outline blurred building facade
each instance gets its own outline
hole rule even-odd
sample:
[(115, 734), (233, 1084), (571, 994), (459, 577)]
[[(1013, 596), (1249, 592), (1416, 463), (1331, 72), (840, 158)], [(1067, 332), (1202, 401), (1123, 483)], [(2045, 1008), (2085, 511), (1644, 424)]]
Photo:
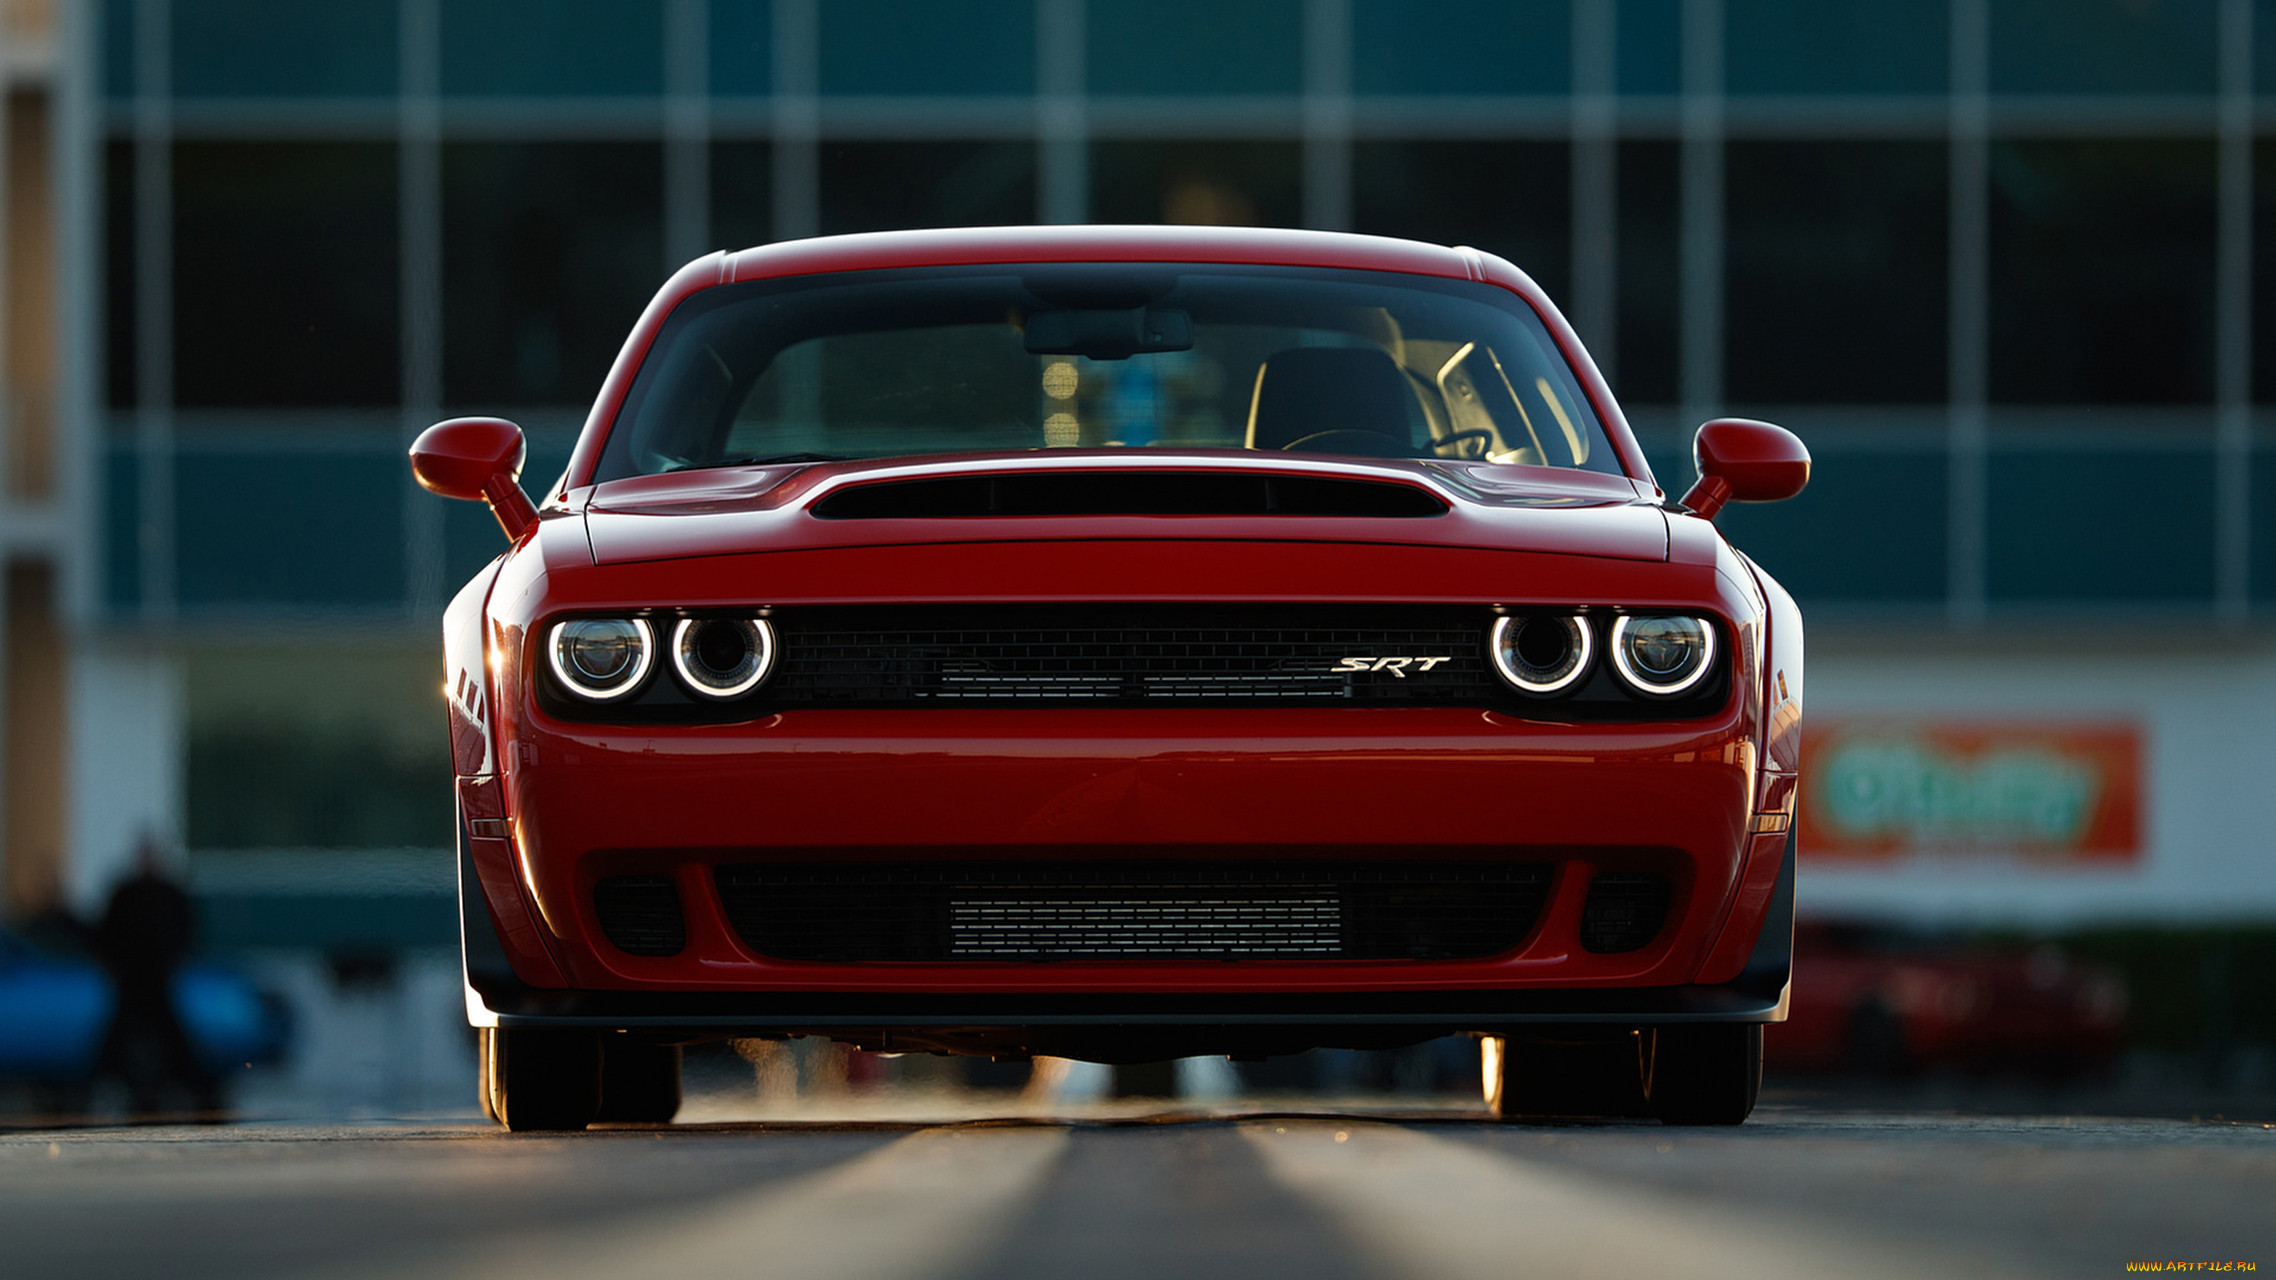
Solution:
[(1811, 712), (1834, 731), (1809, 899), (1827, 909), (2000, 920), (2276, 918), (2276, 851), (2257, 810), (2276, 783), (2257, 730), (2276, 719), (2276, 469), (2276, 0), (420, 0), (9, 0), (7, 48), (6, 886), (18, 913), (54, 892), (92, 906), (145, 826), (184, 846), (222, 933), (296, 945), (449, 941), (450, 815), (434, 637), (441, 604), (499, 545), (487, 514), (420, 494), (403, 465), (409, 438), (443, 416), (499, 413), (531, 430), (533, 490), (553, 475), (623, 333), (668, 270), (707, 250), (815, 234), (920, 225), (1100, 221), (1220, 221), (1346, 229), (1481, 246), (1518, 262), (1558, 297), (1606, 369), (1670, 489), (1689, 480), (1688, 428), (1720, 412), (1765, 417), (1800, 431), (1820, 463), (1802, 499), (1725, 515), (1733, 536), (1800, 596), (1813, 623)]

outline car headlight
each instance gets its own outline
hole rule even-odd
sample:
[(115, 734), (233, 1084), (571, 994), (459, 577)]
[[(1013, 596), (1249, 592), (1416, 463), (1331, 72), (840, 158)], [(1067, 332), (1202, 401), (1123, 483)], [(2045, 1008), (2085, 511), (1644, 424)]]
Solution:
[(582, 618), (556, 623), (546, 650), (554, 674), (570, 692), (588, 701), (603, 702), (618, 700), (632, 694), (644, 683), (652, 664), (654, 637), (650, 624), (642, 618)]
[(770, 673), (774, 655), (771, 626), (762, 618), (713, 618), (683, 618), (674, 629), (671, 650), (675, 672), (690, 691), (707, 698), (725, 700), (742, 696), (761, 684)]
[(1588, 674), (1593, 650), (1592, 632), (1584, 619), (1573, 615), (1502, 616), (1494, 623), (1489, 646), (1497, 669), (1505, 681), (1528, 694), (1545, 695), (1560, 693), (1578, 684)]
[(1611, 636), (1612, 663), (1623, 680), (1636, 691), (1655, 696), (1677, 695), (1691, 688), (1707, 676), (1715, 649), (1714, 630), (1706, 620), (1695, 616), (1621, 616), (1614, 624)]

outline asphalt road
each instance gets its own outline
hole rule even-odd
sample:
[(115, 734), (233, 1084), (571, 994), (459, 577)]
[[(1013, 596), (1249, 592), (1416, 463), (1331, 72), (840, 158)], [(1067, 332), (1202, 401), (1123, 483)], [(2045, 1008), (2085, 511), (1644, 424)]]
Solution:
[(1766, 1108), (1740, 1130), (1671, 1130), (1648, 1124), (1503, 1126), (1462, 1114), (1376, 1110), (1132, 1114), (1130, 1108), (1066, 1120), (717, 1123), (556, 1136), (511, 1135), (479, 1124), (268, 1125), (88, 1129), (0, 1133), (0, 1276), (323, 1276), (610, 1277), (1170, 1277), (1625, 1277), (2114, 1276), (2130, 1261), (2243, 1262), (2276, 1271), (2276, 1126), (2210, 1121), (1905, 1116)]

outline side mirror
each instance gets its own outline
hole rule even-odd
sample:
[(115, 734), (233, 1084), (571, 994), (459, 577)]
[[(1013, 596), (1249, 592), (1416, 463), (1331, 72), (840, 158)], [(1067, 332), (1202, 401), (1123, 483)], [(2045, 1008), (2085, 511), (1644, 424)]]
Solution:
[(502, 419), (471, 417), (443, 421), (423, 431), (410, 449), (411, 468), (417, 481), (425, 489), (449, 498), (486, 501), (510, 540), (517, 540), (537, 519), (536, 509), (517, 483), (527, 453), (523, 433), (516, 424)]
[(1784, 500), (1801, 492), (1808, 482), (1811, 464), (1808, 448), (1792, 433), (1771, 423), (1745, 419), (1713, 419), (1698, 428), (1693, 452), (1700, 478), (1681, 500), (1682, 507), (1703, 518), (1712, 519), (1729, 501), (1764, 502)]

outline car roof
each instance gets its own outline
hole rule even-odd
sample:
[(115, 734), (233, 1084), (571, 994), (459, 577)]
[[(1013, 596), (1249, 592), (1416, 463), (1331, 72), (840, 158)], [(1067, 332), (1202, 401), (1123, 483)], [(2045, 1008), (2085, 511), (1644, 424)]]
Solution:
[(1276, 228), (1127, 225), (1070, 225), (954, 228), (879, 232), (786, 241), (733, 253), (722, 275), (727, 282), (862, 269), (1024, 262), (1196, 262), (1328, 267), (1390, 271), (1474, 280), (1486, 278), (1483, 256), (1475, 250), (1358, 234)]

